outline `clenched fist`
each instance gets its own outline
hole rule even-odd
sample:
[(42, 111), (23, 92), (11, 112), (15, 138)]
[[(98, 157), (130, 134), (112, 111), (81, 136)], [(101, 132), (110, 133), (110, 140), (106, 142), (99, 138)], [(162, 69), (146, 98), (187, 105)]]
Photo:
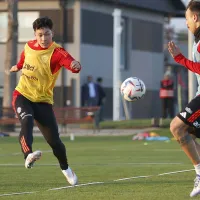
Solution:
[(72, 70), (72, 71), (77, 72), (79, 72), (81, 70), (81, 66), (79, 62), (75, 60), (73, 61), (72, 61), (70, 66)]

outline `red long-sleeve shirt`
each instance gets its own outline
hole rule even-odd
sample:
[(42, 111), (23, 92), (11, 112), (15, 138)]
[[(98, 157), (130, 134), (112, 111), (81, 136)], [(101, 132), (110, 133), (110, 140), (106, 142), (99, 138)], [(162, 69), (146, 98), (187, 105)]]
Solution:
[[(71, 73), (77, 73), (80, 71), (71, 69), (70, 66), (71, 62), (75, 60), (74, 59), (64, 48), (56, 48), (53, 53), (50, 61), (50, 65), (52, 74), (56, 73), (61, 67), (63, 67), (71, 71), (73, 72)], [(43, 48), (40, 46), (35, 44), (38, 42), (36, 40), (32, 40), (28, 42), (29, 47), (33, 49), (34, 50), (44, 50), (48, 48)], [(19, 62), (17, 63), (17, 67), (18, 69), (22, 69), (24, 63), (25, 57), (25, 55), (24, 50), (21, 54)], [(17, 96), (21, 94), (16, 90), (13, 93), (13, 100), (16, 99)]]
[[(196, 62), (194, 62), (188, 59), (181, 54), (180, 54), (176, 56), (175, 56), (174, 60), (178, 63), (184, 66), (191, 71), (195, 73), (200, 74), (200, 63)], [(200, 54), (200, 44), (197, 49), (197, 50)]]

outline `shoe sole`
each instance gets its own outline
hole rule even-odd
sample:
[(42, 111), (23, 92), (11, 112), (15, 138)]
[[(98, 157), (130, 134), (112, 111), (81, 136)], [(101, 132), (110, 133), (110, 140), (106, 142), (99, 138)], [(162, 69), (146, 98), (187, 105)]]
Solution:
[(191, 196), (190, 194), (190, 197), (194, 197), (198, 195), (200, 195), (200, 191), (197, 193), (196, 193), (193, 195)]

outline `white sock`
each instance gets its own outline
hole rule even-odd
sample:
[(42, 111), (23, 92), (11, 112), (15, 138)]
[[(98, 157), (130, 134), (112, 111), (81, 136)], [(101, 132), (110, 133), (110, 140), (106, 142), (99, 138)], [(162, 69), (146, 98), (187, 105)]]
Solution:
[(196, 173), (196, 174), (200, 175), (200, 164), (196, 165), (194, 165), (194, 166)]

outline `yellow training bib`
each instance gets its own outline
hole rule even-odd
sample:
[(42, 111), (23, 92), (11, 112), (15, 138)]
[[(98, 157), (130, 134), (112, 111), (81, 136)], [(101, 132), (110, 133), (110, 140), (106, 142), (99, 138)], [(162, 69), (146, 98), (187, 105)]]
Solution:
[(53, 42), (51, 46), (47, 49), (43, 50), (34, 50), (30, 48), (27, 43), (25, 46), (24, 52), (25, 56), (24, 64), (22, 70), (22, 74), (21, 74), (19, 82), (16, 88), (17, 92), (18, 91), (24, 96), (28, 99), (33, 102), (45, 102), (51, 104), (53, 104), (53, 90), (55, 83), (56, 80), (59, 74), (60, 70), (54, 74), (52, 74), (50, 66), (50, 61), (55, 48), (60, 47), (60, 45), (59, 45), (54, 42)]

